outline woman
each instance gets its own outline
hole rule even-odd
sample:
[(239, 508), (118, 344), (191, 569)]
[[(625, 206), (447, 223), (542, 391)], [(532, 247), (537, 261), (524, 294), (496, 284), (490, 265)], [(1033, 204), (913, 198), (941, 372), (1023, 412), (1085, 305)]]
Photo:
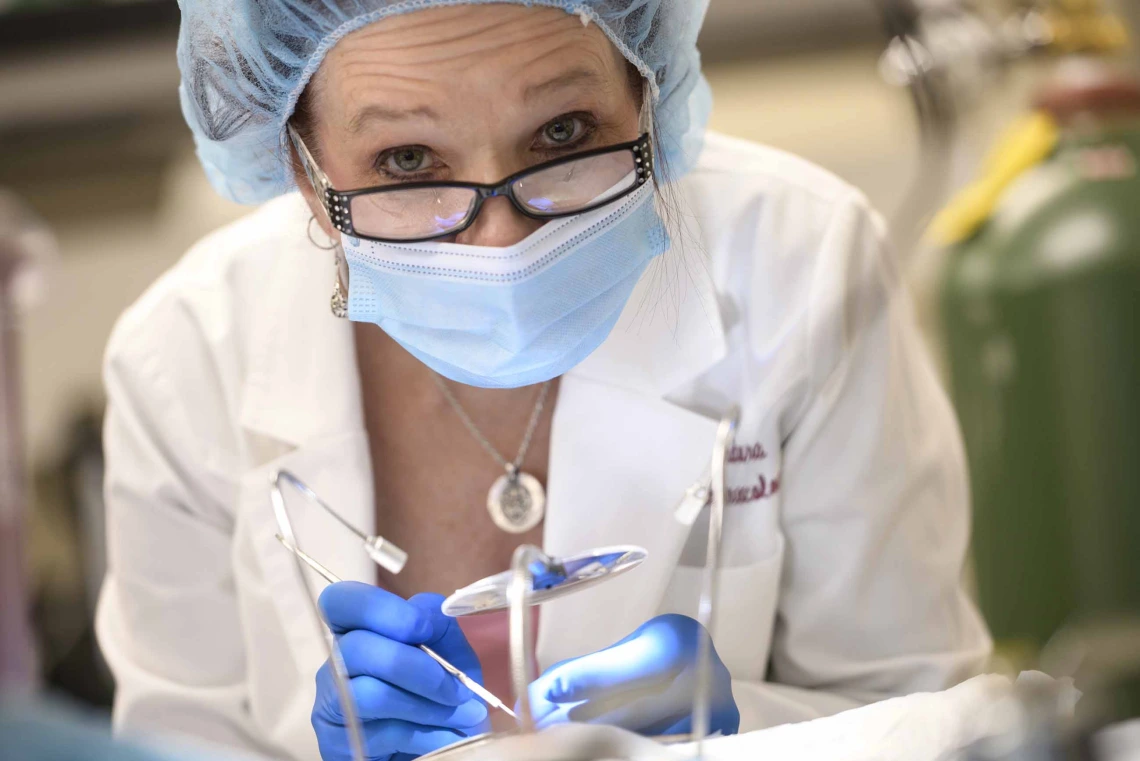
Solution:
[(438, 597), (505, 567), (519, 542), (539, 543), (555, 555), (626, 542), (648, 548), (648, 562), (623, 578), (542, 608), (536, 651), (544, 674), (532, 689), (540, 719), (608, 721), (647, 733), (687, 730), (703, 527), (678, 524), (673, 511), (706, 469), (718, 415), (734, 404), (744, 411), (731, 464), (718, 618), (714, 730), (745, 731), (820, 716), (907, 691), (943, 689), (980, 668), (990, 644), (960, 584), (969, 520), (961, 448), (952, 413), (923, 352), (882, 226), (857, 191), (792, 156), (704, 132), (709, 103), (694, 42), (706, 4), (676, 0), (578, 0), (396, 3), (385, 0), (184, 0), (180, 53), (183, 105), (207, 173), (223, 194), (264, 207), (199, 244), (120, 320), (106, 359), (110, 567), (99, 615), (100, 640), (118, 680), (118, 725), (180, 731), (283, 758), (348, 757), (338, 700), (323, 660), (291, 559), (276, 542), (267, 479), (278, 468), (295, 472), (357, 525), (380, 532), (411, 555), (401, 575), (378, 574), (352, 537), (315, 510), (292, 510), (305, 549), (350, 581), (327, 588), (320, 603), (342, 643), (373, 757), (411, 757), (487, 728), (487, 709), (414, 647), (425, 642), (506, 697), (502, 620), (446, 620)]

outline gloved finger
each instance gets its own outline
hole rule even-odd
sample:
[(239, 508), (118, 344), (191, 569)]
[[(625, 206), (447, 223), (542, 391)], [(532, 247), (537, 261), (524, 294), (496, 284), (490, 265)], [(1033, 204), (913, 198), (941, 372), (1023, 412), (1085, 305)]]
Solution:
[[(552, 675), (565, 665), (572, 662), (574, 658), (570, 658), (558, 662), (549, 667), (543, 674), (529, 685), (528, 690), (530, 699), (532, 716), (536, 722), (546, 715), (560, 709), (560, 704), (550, 699), (548, 695), (552, 681)], [(517, 714), (521, 708), (517, 700), (514, 708)]]
[(440, 608), (444, 599), (442, 595), (426, 593), (413, 596), (408, 602), (427, 616), (433, 628), (433, 634), (430, 640), (424, 643), (447, 661), (481, 684), (483, 683), (483, 675), (480, 661), (462, 631), (457, 620), (443, 614)]
[[(670, 685), (662, 683), (636, 690), (612, 691), (587, 700), (557, 703), (549, 701), (536, 703), (539, 710), (533, 712), (535, 722), (539, 729), (566, 722), (585, 723), (609, 723), (612, 715), (619, 710), (635, 704), (644, 705), (640, 702), (644, 698), (658, 695), (666, 691)], [(531, 706), (536, 706), (535, 700)]]
[[(672, 736), (683, 735), (687, 736), (691, 735), (693, 730), (692, 719), (691, 713), (673, 724), (657, 733), (659, 736)], [(711, 732), (711, 734), (720, 734), (716, 732)]]
[(368, 755), (373, 758), (385, 758), (397, 753), (410, 754), (417, 757), (448, 746), (466, 738), (464, 734), (448, 729), (421, 725), (404, 721), (383, 719), (364, 723), (365, 744)]
[(354, 581), (345, 581), (329, 585), (322, 592), (319, 599), (320, 608), (331, 630), (337, 634), (359, 629), (371, 631), (386, 637), (410, 644), (419, 644), (430, 639), (433, 633), (431, 622), (420, 609), (400, 597), (380, 588)]
[(473, 698), (457, 706), (447, 706), (436, 703), (369, 676), (361, 676), (351, 679), (353, 695), (356, 700), (361, 720), (395, 719), (418, 724), (462, 731), (476, 729), (488, 719), (488, 710), (480, 700)]
[(443, 705), (456, 706), (473, 698), (473, 693), (418, 647), (402, 643), (359, 628), (340, 636), (337, 641), (349, 676), (371, 676)]
[(532, 717), (538, 730), (553, 726), (567, 723), (572, 721), (570, 714), (576, 707), (583, 705), (586, 701), (571, 703), (558, 703), (546, 702), (539, 707), (532, 700)]
[[(529, 694), (531, 715), (536, 724), (542, 722), (555, 713), (565, 713), (570, 707), (578, 703), (557, 703), (548, 699), (546, 695), (546, 688), (536, 682), (530, 685), (528, 690)], [(521, 701), (516, 700), (514, 707), (516, 714), (521, 715)], [(552, 724), (563, 723), (555, 719), (551, 719)]]
[(532, 691), (554, 702), (575, 702), (588, 699), (614, 690), (635, 690), (671, 679), (678, 669), (675, 665), (675, 653), (664, 647), (658, 638), (639, 636), (624, 641), (611, 647), (564, 663), (547, 671), (532, 684)]
[[(467, 706), (458, 721), (467, 721), (462, 726), (471, 726), (483, 720), (477, 713), (487, 714), (486, 706), (472, 695), (464, 701), (457, 701), (446, 704), (421, 695), (415, 695), (388, 682), (365, 675), (350, 678), (349, 683), (357, 712), (361, 714), (361, 719), (380, 719), (397, 718), (392, 712), (395, 708), (384, 710), (377, 703), (378, 691), (367, 685), (367, 680), (372, 680), (399, 692), (391, 695), (399, 702), (402, 695), (420, 699), (423, 703), (418, 705), (421, 711), (439, 711), (431, 715), (439, 715), (441, 725), (454, 725), (450, 722), (441, 719), (456, 712), (459, 707)], [(343, 723), (344, 716), (340, 693), (337, 689), (331, 666), (326, 661), (317, 672), (317, 698), (312, 711), (315, 720), (319, 719), (332, 723)], [(472, 703), (482, 707), (473, 710)], [(439, 663), (430, 662), (438, 668)], [(401, 701), (401, 706), (408, 701)], [(364, 704), (366, 698), (370, 703)]]
[[(569, 721), (616, 726), (650, 736), (690, 732), (695, 690), (695, 673), (691, 669), (663, 689), (642, 691), (626, 701), (609, 696), (577, 704), (566, 714)], [(712, 689), (708, 731), (727, 735), (735, 734), (739, 728), (740, 715), (731, 692), (730, 678), (725, 670), (722, 679), (715, 679)]]
[(692, 700), (679, 700), (673, 689), (655, 692), (643, 691), (631, 694), (631, 699), (621, 700), (608, 700), (596, 699), (576, 704), (567, 714), (567, 719), (571, 722), (615, 726), (643, 734), (656, 734), (676, 723), (692, 710)]
[[(414, 694), (371, 676), (366, 675), (351, 677), (349, 683), (356, 709), (362, 719), (401, 718), (409, 715), (412, 720), (428, 712), (442, 725), (464, 727), (476, 725), (485, 719), (487, 710), (483, 703), (474, 697), (448, 705)], [(316, 698), (313, 710), (314, 721), (320, 720), (332, 724), (341, 724), (344, 720), (343, 708), (330, 665), (326, 662), (318, 671), (316, 679)], [(386, 697), (393, 699), (393, 705), (384, 708), (382, 701)], [(373, 686), (370, 681), (384, 686), (391, 691), (383, 691)], [(459, 715), (449, 720), (444, 717)]]

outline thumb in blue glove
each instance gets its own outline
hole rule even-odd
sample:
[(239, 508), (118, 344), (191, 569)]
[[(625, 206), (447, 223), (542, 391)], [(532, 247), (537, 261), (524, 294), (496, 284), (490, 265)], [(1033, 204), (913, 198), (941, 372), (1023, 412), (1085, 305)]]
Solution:
[[(530, 686), (533, 715), (539, 727), (570, 721), (618, 726), (647, 735), (691, 734), (693, 700), (696, 688), (698, 643), (703, 629), (698, 622), (686, 616), (671, 614), (651, 619), (629, 636), (609, 648), (552, 666)], [(740, 716), (732, 694), (730, 674), (713, 648), (710, 732), (728, 735), (738, 732)]]
[[(490, 729), (486, 706), (417, 646), (424, 644), (481, 683), (482, 674), (478, 658), (467, 642), (456, 621), (441, 614), (442, 596), (421, 594), (406, 600), (379, 588), (355, 582), (341, 582), (327, 587), (319, 598), (321, 608), (340, 648), (363, 727), (368, 758), (400, 761), (430, 752)], [(323, 761), (347, 761), (352, 755), (339, 698), (330, 665), (327, 661), (317, 673), (317, 693), (311, 717)]]

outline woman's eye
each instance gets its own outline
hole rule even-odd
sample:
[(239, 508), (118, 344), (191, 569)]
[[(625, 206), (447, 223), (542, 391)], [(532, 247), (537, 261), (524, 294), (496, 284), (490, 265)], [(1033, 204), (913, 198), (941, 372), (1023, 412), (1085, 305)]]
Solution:
[(382, 163), (382, 168), (391, 175), (412, 174), (423, 172), (432, 169), (435, 165), (433, 157), (427, 149), (419, 147), (403, 147), (390, 152)]
[(578, 139), (585, 130), (585, 126), (580, 118), (566, 116), (559, 118), (547, 124), (543, 131), (544, 137), (551, 143), (557, 146), (569, 144)]

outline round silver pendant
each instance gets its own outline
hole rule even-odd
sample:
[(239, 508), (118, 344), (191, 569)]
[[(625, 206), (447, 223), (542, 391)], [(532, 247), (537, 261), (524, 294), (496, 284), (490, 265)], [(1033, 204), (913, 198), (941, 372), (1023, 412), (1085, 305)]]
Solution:
[(497, 479), (490, 490), (487, 500), (487, 509), (493, 521), (500, 529), (513, 534), (522, 534), (536, 527), (543, 519), (545, 508), (545, 495), (542, 485), (533, 476), (519, 471), (514, 477), (505, 474)]

